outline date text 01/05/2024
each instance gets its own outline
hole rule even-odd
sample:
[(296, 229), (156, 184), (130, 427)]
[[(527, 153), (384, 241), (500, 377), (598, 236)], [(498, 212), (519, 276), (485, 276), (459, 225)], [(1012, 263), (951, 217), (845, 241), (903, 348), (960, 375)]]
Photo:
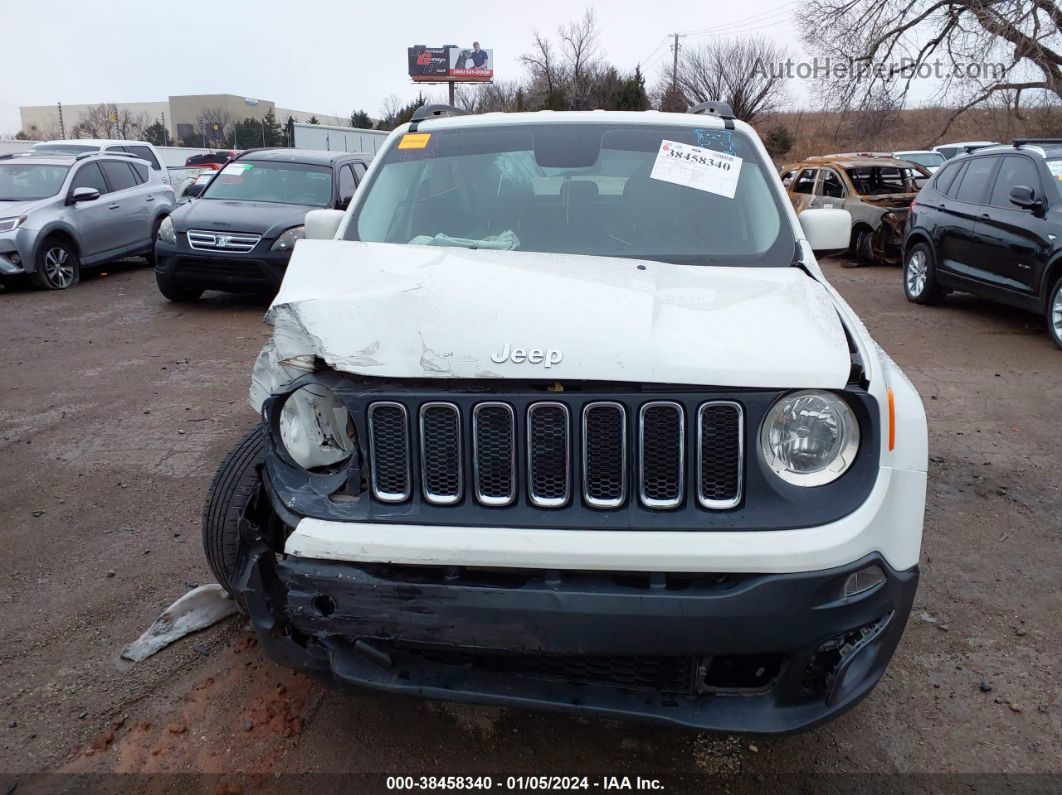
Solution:
[(666, 789), (660, 779), (624, 776), (603, 776), (599, 777), (542, 775), (512, 776), (496, 780), (490, 776), (387, 776), (386, 789), (396, 791), (479, 790), (488, 791), (496, 788), (505, 791), (601, 790), (606, 791), (660, 791)]

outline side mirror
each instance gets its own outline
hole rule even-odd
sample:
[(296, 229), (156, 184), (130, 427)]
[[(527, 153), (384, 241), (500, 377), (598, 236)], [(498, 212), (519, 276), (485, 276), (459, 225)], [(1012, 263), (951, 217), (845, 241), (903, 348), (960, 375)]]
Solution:
[(847, 249), (850, 243), (852, 222), (850, 213), (846, 210), (838, 209), (807, 209), (798, 216), (805, 238), (814, 252)]
[(199, 183), (193, 182), (186, 187), (182, 193), (182, 197), (193, 198), (199, 197), (202, 193), (206, 183)]
[(345, 210), (348, 208), (353, 196), (349, 196), (341, 197), (337, 202), (335, 207), (339, 210)]
[(1019, 185), (1011, 188), (1009, 196), (1011, 202), (1021, 208), (1035, 212), (1039, 212), (1043, 207), (1043, 200), (1036, 196), (1036, 192), (1033, 188), (1026, 186)]
[(329, 240), (334, 238), (345, 216), (344, 211), (331, 209), (321, 209), (319, 210), (312, 210), (306, 213), (304, 224), (304, 237), (308, 239)]
[(88, 201), (93, 201), (98, 199), (101, 195), (98, 189), (88, 187), (79, 187), (72, 190), (67, 203), (72, 204)]

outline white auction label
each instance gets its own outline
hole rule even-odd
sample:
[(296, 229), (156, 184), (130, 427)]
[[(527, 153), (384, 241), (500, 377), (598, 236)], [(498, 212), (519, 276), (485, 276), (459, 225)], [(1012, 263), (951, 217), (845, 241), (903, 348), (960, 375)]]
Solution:
[(233, 163), (225, 166), (222, 170), (221, 174), (228, 176), (241, 176), (247, 171), (254, 167), (252, 164), (242, 163)]
[(662, 140), (650, 177), (655, 179), (704, 191), (731, 198), (735, 195), (742, 162), (740, 157), (674, 141)]
[(1062, 180), (1062, 161), (1057, 160), (1046, 161), (1051, 174), (1060, 180)]

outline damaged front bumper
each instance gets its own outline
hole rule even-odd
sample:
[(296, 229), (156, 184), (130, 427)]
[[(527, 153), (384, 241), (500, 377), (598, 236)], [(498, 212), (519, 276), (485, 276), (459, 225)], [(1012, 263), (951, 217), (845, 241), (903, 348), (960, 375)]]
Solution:
[[(275, 500), (267, 482), (241, 522), (241, 546), (234, 590), (248, 610), (266, 653), (275, 660), (326, 680), (436, 699), (535, 708), (681, 725), (704, 730), (752, 733), (784, 733), (808, 728), (851, 708), (875, 687), (894, 651), (909, 617), (919, 570), (895, 571), (877, 553), (829, 570), (786, 574), (681, 574), (494, 569), (366, 564), (278, 556), (278, 540), (300, 521)], [(885, 577), (863, 592), (845, 596), (850, 576), (875, 566)]]

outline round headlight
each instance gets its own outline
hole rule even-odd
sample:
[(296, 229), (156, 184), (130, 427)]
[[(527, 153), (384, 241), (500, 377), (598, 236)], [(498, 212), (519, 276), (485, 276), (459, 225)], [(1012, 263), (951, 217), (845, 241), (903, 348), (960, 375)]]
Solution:
[(280, 440), (289, 457), (297, 464), (307, 470), (329, 471), (348, 460), (355, 450), (355, 428), (351, 417), (345, 405), (332, 390), (320, 384), (307, 384), (292, 392), (284, 403), (279, 419)]
[(769, 409), (760, 429), (760, 447), (763, 458), (772, 471), (786, 482), (801, 486), (820, 486), (836, 480), (852, 465), (859, 446), (860, 436), (858, 420), (844, 400), (828, 392), (807, 390), (792, 393), (781, 398)]

